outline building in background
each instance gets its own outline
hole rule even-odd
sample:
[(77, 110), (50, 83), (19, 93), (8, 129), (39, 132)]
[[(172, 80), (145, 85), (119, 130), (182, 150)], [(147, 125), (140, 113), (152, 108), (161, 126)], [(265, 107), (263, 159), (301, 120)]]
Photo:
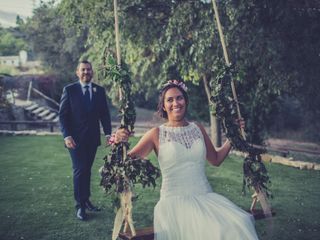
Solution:
[(25, 50), (21, 50), (18, 56), (0, 56), (0, 65), (8, 66), (17, 67), (29, 68), (40, 67), (41, 65), (40, 61), (28, 61), (28, 55), (26, 51)]

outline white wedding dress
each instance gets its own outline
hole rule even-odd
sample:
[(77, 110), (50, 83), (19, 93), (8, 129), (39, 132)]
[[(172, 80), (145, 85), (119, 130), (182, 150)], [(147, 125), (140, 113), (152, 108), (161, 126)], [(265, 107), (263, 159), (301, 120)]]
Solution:
[(159, 128), (159, 149), (158, 158), (162, 174), (162, 183), (160, 200), (155, 207), (154, 212), (154, 228), (156, 240), (247, 240), (258, 239), (254, 226), (253, 217), (224, 197), (212, 191), (205, 174), (206, 150), (202, 133), (198, 126), (193, 123), (189, 123), (189, 125), (184, 127), (169, 127), (162, 125)]

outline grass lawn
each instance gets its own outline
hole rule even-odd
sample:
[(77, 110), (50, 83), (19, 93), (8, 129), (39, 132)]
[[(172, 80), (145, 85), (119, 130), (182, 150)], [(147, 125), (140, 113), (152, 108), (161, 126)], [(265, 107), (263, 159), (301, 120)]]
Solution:
[[(92, 172), (92, 202), (103, 207), (103, 211), (99, 213), (90, 213), (90, 219), (86, 222), (78, 221), (75, 217), (72, 184), (72, 178), (71, 161), (60, 136), (23, 136), (19, 137), (0, 137), (0, 174), (1, 178), (0, 199), (0, 240), (16, 240), (20, 239), (31, 240), (67, 240), (110, 240), (115, 215), (113, 210), (110, 196), (106, 196), (99, 184), (100, 178), (97, 170), (103, 165), (103, 158), (106, 153), (106, 149), (102, 147), (99, 148)], [(256, 222), (257, 231), (261, 239), (287, 240), (298, 239), (320, 239), (320, 193), (319, 189), (320, 177), (320, 171), (301, 170), (274, 164), (267, 165), (272, 181), (272, 190), (275, 198), (271, 200), (272, 205), (276, 212), (276, 216), (271, 220), (260, 220)], [(207, 175), (215, 191), (227, 197), (238, 205), (246, 209), (249, 208), (251, 201), (250, 196), (241, 196), (242, 180), (242, 159), (231, 155), (220, 168), (207, 167)], [(153, 209), (159, 197), (159, 183), (156, 189), (142, 189), (138, 186), (135, 191), (140, 195), (139, 199), (134, 205), (134, 219), (136, 228), (150, 226), (153, 218)], [(155, 156), (151, 155), (151, 160), (156, 164)]]

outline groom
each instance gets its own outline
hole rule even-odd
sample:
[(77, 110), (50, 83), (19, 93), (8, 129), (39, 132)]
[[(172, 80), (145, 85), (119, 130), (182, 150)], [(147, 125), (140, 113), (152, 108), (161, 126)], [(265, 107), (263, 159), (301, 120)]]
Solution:
[(76, 72), (79, 81), (65, 86), (61, 97), (59, 114), (61, 130), (64, 138), (65, 145), (68, 149), (72, 160), (73, 174), (74, 197), (76, 202), (76, 217), (81, 220), (86, 220), (87, 216), (86, 209), (90, 211), (100, 211), (100, 209), (92, 204), (89, 199), (90, 195), (90, 186), (91, 168), (96, 154), (97, 148), (100, 144), (100, 122), (108, 142), (111, 132), (111, 121), (104, 88), (96, 84), (92, 83), (93, 71), (90, 61), (81, 61), (78, 65)]

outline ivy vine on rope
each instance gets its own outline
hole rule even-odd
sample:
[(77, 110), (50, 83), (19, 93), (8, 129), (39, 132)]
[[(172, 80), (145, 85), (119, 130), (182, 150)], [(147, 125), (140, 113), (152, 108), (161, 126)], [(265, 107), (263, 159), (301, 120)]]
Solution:
[[(100, 185), (104, 188), (107, 193), (113, 190), (115, 193), (119, 194), (126, 191), (131, 191), (133, 185), (139, 183), (144, 187), (149, 186), (156, 187), (156, 180), (160, 175), (160, 170), (152, 164), (149, 160), (127, 155), (130, 145), (128, 142), (119, 142), (121, 143), (111, 145), (111, 152), (103, 158), (105, 162), (103, 166), (100, 170), (101, 176), (101, 180)], [(136, 114), (131, 93), (131, 80), (128, 68), (125, 64), (117, 65), (115, 60), (111, 55), (109, 55), (104, 58), (103, 64), (104, 62), (105, 75), (112, 79), (116, 86), (120, 88), (120, 92), (121, 96), (119, 106), (120, 128), (125, 128), (131, 133), (133, 133)]]
[(238, 71), (234, 65), (225, 66), (220, 68), (218, 74), (217, 72), (216, 81), (210, 81), (211, 94), (212, 96), (210, 100), (215, 104), (215, 115), (222, 123), (223, 130), (226, 136), (230, 141), (232, 146), (237, 150), (247, 154), (244, 160), (243, 167), (243, 193), (246, 193), (246, 187), (250, 188), (251, 187), (255, 189), (260, 189), (264, 190), (267, 196), (272, 196), (268, 186), (270, 179), (266, 168), (260, 156), (265, 152), (265, 149), (259, 149), (253, 146), (244, 139), (236, 122), (237, 118), (238, 119), (236, 102), (232, 96), (232, 92), (231, 81), (239, 76)]

